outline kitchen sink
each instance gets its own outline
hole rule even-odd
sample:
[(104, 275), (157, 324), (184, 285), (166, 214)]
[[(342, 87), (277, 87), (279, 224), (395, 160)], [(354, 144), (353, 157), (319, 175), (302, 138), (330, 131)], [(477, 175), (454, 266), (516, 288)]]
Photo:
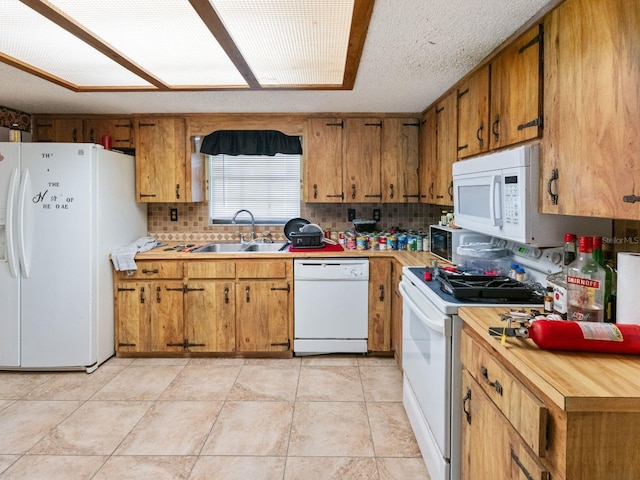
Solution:
[(279, 242), (275, 243), (250, 243), (246, 244), (234, 243), (210, 243), (193, 250), (192, 253), (247, 253), (270, 252), (277, 252), (285, 249), (288, 243)]

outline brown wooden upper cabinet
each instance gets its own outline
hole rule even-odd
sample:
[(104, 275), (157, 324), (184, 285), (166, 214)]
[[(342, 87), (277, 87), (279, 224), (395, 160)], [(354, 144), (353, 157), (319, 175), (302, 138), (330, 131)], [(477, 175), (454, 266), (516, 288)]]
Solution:
[(304, 147), (304, 171), (303, 194), (304, 202), (335, 203), (341, 203), (344, 198), (342, 187), (342, 138), (344, 122), (341, 118), (311, 118), (307, 120)]
[(436, 203), (435, 192), (435, 183), (437, 175), (436, 142), (436, 120), (435, 105), (424, 113), (421, 119), (419, 154), (419, 181), (420, 203)]
[(192, 202), (190, 175), (186, 169), (192, 165), (186, 162), (186, 128), (184, 118), (164, 117), (140, 117), (135, 120), (134, 133), (136, 149), (136, 188), (137, 200), (141, 202)]
[(458, 119), (457, 158), (463, 158), (539, 137), (542, 130), (541, 96), (542, 82), (542, 25), (535, 25), (502, 51), (488, 64), (483, 66), (462, 83), (458, 89)]
[(622, 219), (640, 220), (640, 50), (640, 11), (637, 2), (610, 0), (567, 0), (545, 18), (545, 84), (544, 107), (545, 132), (542, 142), (541, 195), (543, 212)]
[(418, 118), (383, 118), (381, 164), (382, 203), (417, 203), (419, 199), (419, 184), (418, 179), (420, 122)]
[(83, 135), (84, 141), (92, 143), (100, 143), (103, 135), (111, 136), (113, 148), (134, 148), (133, 135), (133, 119), (124, 117), (122, 118), (92, 118), (83, 120)]
[(454, 90), (427, 111), (423, 119), (423, 131), (420, 161), (420, 196), (421, 202), (442, 205), (453, 205), (453, 189), (452, 166), (457, 159), (457, 92)]
[(494, 149), (539, 137), (542, 129), (541, 97), (542, 81), (542, 25), (535, 25), (510, 45), (491, 61), (490, 100), (490, 148)]
[(85, 141), (83, 137), (82, 118), (60, 117), (59, 118), (43, 116), (39, 116), (34, 119), (34, 141), (39, 142), (66, 142), (79, 143)]
[(378, 118), (348, 118), (344, 120), (345, 126), (343, 145), (343, 190), (345, 194), (345, 201), (356, 203), (361, 202), (370, 203), (382, 201), (381, 180), (381, 140), (382, 120)]
[(458, 92), (458, 158), (463, 158), (485, 152), (489, 149), (489, 135), (490, 131), (489, 116), (489, 92), (490, 70), (489, 65), (485, 65), (476, 72), (459, 87)]

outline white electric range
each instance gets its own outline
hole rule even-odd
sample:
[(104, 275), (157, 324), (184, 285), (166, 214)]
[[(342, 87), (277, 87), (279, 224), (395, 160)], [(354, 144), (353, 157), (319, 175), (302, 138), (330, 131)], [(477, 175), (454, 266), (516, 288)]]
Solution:
[[(503, 245), (510, 251), (513, 262), (525, 267), (528, 274), (527, 286), (532, 294), (527, 298), (518, 298), (494, 297), (498, 293), (493, 292), (486, 297), (457, 298), (443, 291), (435, 270), (430, 267), (404, 267), (400, 288), (403, 298), (403, 344), (402, 361), (404, 373), (403, 386), (403, 403), (432, 480), (458, 480), (460, 476), (460, 451), (462, 407), (461, 384), (460, 337), (462, 322), (457, 313), (460, 306), (475, 306), (542, 307), (546, 276), (561, 270), (562, 247), (541, 249), (502, 240)], [(431, 273), (431, 279), (425, 279), (425, 272)]]

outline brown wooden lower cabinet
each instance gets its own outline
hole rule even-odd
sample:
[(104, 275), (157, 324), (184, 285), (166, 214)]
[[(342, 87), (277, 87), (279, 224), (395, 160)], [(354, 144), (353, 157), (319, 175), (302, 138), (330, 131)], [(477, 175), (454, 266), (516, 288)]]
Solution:
[[(121, 355), (142, 354), (162, 354), (253, 353), (266, 352), (292, 356), (292, 265), (289, 259), (276, 259), (229, 260), (138, 262), (138, 269), (132, 277), (122, 272), (115, 272), (116, 352)], [(152, 278), (145, 281), (138, 278)]]
[(387, 352), (391, 351), (391, 305), (393, 298), (393, 293), (391, 279), (393, 258), (369, 258), (369, 297), (368, 350), (374, 352)]
[[(270, 356), (292, 356), (293, 320), (293, 264), (291, 259), (283, 258), (258, 259), (254, 257), (245, 259), (205, 260), (143, 260), (137, 261), (138, 270), (131, 276), (123, 272), (114, 272), (116, 354), (123, 356), (158, 354), (187, 356), (193, 354), (264, 354)], [(401, 318), (392, 319), (393, 315), (401, 317), (401, 298), (398, 291), (394, 271), (401, 272), (401, 265), (392, 258), (370, 258), (368, 351), (375, 353), (390, 353), (401, 343)]]
[(488, 327), (500, 325), (498, 314), (505, 310), (494, 308), (460, 308), (459, 314), (465, 322), (461, 339), (462, 379), (460, 400), (454, 403), (461, 411), (461, 478), (477, 480), (511, 479), (526, 480), (630, 480), (640, 478), (640, 390), (640, 366), (634, 356), (573, 352), (557, 352), (541, 350), (528, 339), (507, 339), (505, 345), (488, 334)]

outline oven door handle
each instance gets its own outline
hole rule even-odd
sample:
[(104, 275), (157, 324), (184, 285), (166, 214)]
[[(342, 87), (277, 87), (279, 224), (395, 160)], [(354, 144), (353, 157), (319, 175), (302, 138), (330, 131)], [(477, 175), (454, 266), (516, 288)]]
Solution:
[(422, 322), (427, 327), (443, 336), (447, 336), (447, 330), (445, 325), (434, 322), (422, 312), (422, 309), (416, 304), (412, 298), (412, 292), (409, 291), (409, 288), (416, 288), (414, 287), (409, 287), (404, 281), (399, 283), (399, 288), (405, 301), (416, 315)]

